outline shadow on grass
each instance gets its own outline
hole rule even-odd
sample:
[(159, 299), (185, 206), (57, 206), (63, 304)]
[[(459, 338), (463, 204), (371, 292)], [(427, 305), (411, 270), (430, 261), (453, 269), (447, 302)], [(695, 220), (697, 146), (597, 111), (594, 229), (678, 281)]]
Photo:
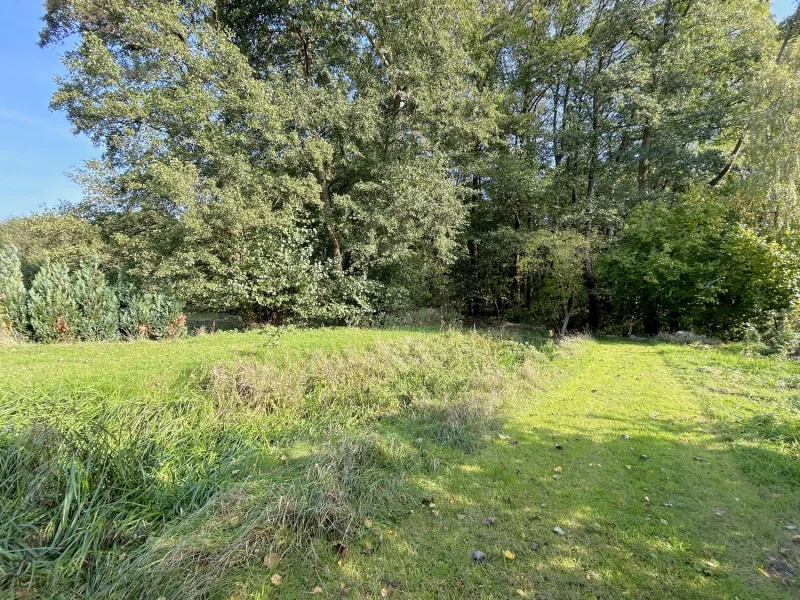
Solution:
[[(631, 439), (611, 434), (599, 439), (588, 430), (565, 437), (561, 431), (539, 428), (527, 431), (508, 425), (502, 431), (509, 439), (495, 438), (477, 454), (467, 456), (424, 443), (422, 451), (441, 455), (448, 472), (435, 478), (417, 474), (420, 495), (435, 498), (436, 509), (424, 508), (417, 497), (408, 507), (409, 514), (400, 522), (382, 523), (383, 546), (368, 556), (356, 553), (343, 558), (331, 550), (286, 565), (280, 596), (263, 584), (266, 575), (255, 566), (227, 574), (219, 590), (237, 590), (255, 597), (301, 597), (319, 582), (325, 590), (349, 589), (352, 598), (376, 597), (381, 588), (390, 589), (393, 598), (506, 598), (523, 596), (552, 599), (678, 598), (682, 599), (787, 598), (797, 595), (796, 573), (800, 558), (785, 526), (800, 507), (790, 488), (784, 487), (782, 497), (763, 497), (776, 492), (756, 486), (732, 466), (730, 451), (712, 438), (699, 438), (697, 443), (682, 441), (695, 429), (645, 419), (625, 423)], [(489, 555), (483, 564), (475, 564), (469, 556), (474, 548)], [(557, 526), (566, 531), (563, 537), (552, 530)], [(484, 521), (488, 516), (495, 520), (491, 526)]]

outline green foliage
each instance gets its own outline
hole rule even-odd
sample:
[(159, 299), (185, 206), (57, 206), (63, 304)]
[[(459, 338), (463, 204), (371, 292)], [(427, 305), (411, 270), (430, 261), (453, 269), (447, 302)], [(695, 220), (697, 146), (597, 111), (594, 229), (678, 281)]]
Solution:
[[(81, 208), (130, 261), (131, 273), (149, 281), (173, 283), (187, 301), (214, 310), (233, 310), (276, 322), (288, 318), (346, 321), (386, 305), (414, 304), (418, 296), (429, 297), (456, 253), (455, 235), (466, 216), (459, 187), (450, 174), (454, 164), (452, 154), (479, 142), (494, 125), (487, 117), (488, 102), (477, 89), (463, 44), (475, 32), (473, 20), (457, 18), (463, 12), (477, 18), (477, 5), (451, 0), (432, 6), (424, 1), (295, 6), (256, 2), (233, 4), (206, 0), (190, 3), (142, 2), (130, 19), (126, 0), (113, 0), (100, 11), (93, 2), (49, 1), (41, 42), (50, 43), (76, 31), (81, 40), (63, 59), (68, 70), (53, 98), (53, 107), (65, 110), (76, 127), (107, 149), (106, 160), (93, 163), (81, 176), (89, 201)], [(275, 39), (266, 44), (262, 28), (275, 25)]]
[(163, 292), (136, 292), (126, 299), (125, 304), (120, 310), (119, 317), (119, 327), (124, 336), (131, 339), (158, 339), (179, 337), (186, 334), (186, 317), (183, 304), (171, 295)]
[[(585, 267), (582, 282), (568, 269), (522, 268), (526, 242), (542, 230), (590, 234), (597, 248), (612, 242), (641, 203), (675, 204), (689, 190), (705, 185), (728, 197), (745, 229), (726, 238), (730, 251), (757, 262), (736, 269), (769, 270), (764, 255), (782, 261), (772, 243), (796, 246), (798, 158), (798, 17), (779, 26), (762, 0), (641, 0), (597, 1), (411, 0), (331, 3), (197, 0), (190, 2), (138, 1), (133, 15), (128, 0), (48, 0), (40, 42), (45, 46), (74, 35), (52, 104), (105, 152), (77, 175), (87, 194), (80, 206), (0, 227), (0, 235), (21, 245), (24, 274), (46, 256), (73, 262), (88, 248), (103, 253), (103, 267), (124, 267), (148, 289), (172, 289), (194, 309), (239, 313), (246, 321), (354, 323), (424, 307), (500, 316), (535, 311), (540, 320), (565, 322), (586, 304), (589, 326), (596, 329), (599, 305), (594, 273)], [(712, 330), (764, 310), (752, 291), (728, 289), (717, 294), (710, 288), (684, 290), (683, 296), (719, 309)], [(26, 231), (37, 231), (30, 249), (22, 247)]]
[(541, 230), (534, 233), (528, 241), (522, 261), (522, 268), (534, 275), (537, 284), (536, 303), (533, 310), (544, 323), (550, 323), (560, 319), (560, 335), (565, 336), (570, 317), (585, 307), (589, 297), (584, 282), (585, 273), (591, 268), (592, 258), (591, 243), (587, 237), (574, 231), (557, 231)]
[(70, 269), (77, 269), (86, 256), (95, 256), (105, 268), (112, 265), (115, 259), (111, 256), (109, 247), (102, 239), (102, 230), (79, 215), (72, 214), (65, 209), (56, 211), (47, 211), (25, 217), (8, 219), (0, 222), (0, 244), (13, 244), (18, 248), (25, 282), (29, 285), (38, 270), (46, 260), (65, 263)]
[(0, 245), (0, 328), (19, 333), (25, 333), (27, 325), (27, 293), (23, 283), (21, 264), (17, 248), (11, 244)]
[(119, 338), (119, 301), (113, 291), (108, 285), (104, 274), (92, 262), (83, 262), (78, 270), (73, 274), (74, 286), (73, 291), (80, 315), (77, 327), (77, 337), (82, 340), (89, 341), (95, 341), (114, 340)]
[(78, 328), (81, 318), (75, 294), (75, 289), (67, 266), (63, 263), (46, 260), (34, 278), (29, 292), (28, 309), (33, 339), (40, 342), (70, 341), (78, 338)]
[(789, 310), (798, 297), (800, 265), (796, 256), (777, 243), (766, 240), (738, 222), (737, 214), (722, 200), (693, 193), (675, 205), (648, 203), (636, 208), (609, 255), (601, 261), (601, 277), (619, 317), (642, 324), (648, 333), (655, 333), (660, 329), (691, 329), (723, 336), (736, 335), (747, 322), (763, 320), (773, 312)]

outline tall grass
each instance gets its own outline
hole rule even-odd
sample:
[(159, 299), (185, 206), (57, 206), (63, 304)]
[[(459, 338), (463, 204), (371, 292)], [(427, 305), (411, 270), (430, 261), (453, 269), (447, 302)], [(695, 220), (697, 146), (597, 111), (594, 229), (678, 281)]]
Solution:
[(313, 354), (305, 360), (238, 360), (198, 368), (172, 389), (149, 397), (128, 397), (123, 390), (107, 395), (89, 389), (53, 390), (17, 388), (0, 399), (0, 588), (23, 590), (45, 597), (68, 595), (138, 598), (155, 582), (170, 597), (202, 597), (223, 578), (226, 572), (279, 547), (307, 553), (317, 539), (345, 543), (358, 536), (365, 517), (403, 514), (411, 494), (406, 474), (426, 469), (431, 463), (416, 438), (449, 451), (473, 451), (497, 422), (500, 408), (534, 380), (543, 354), (532, 345), (473, 334), (451, 333), (423, 339), (374, 344), (367, 348)]

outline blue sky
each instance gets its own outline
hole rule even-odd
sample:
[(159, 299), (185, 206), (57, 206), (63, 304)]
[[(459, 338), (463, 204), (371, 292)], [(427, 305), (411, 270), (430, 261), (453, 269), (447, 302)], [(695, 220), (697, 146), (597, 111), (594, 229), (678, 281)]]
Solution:
[[(98, 156), (100, 152), (85, 138), (71, 133), (69, 124), (63, 114), (49, 111), (49, 99), (55, 87), (54, 76), (63, 71), (58, 58), (64, 47), (41, 49), (37, 46), (42, 11), (41, 3), (34, 0), (0, 0), (4, 15), (0, 45), (0, 124), (0, 218), (29, 214), (45, 206), (54, 207), (62, 200), (75, 201), (81, 198), (81, 189), (67, 178), (67, 173), (88, 159)], [(773, 0), (773, 10), (778, 17), (789, 15), (797, 0)]]

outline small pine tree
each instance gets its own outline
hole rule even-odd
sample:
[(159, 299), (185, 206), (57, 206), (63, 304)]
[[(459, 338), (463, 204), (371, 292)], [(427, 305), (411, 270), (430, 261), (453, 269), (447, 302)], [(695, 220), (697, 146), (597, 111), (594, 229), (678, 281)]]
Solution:
[(183, 311), (182, 303), (169, 294), (161, 292), (153, 293), (135, 293), (130, 296), (125, 307), (120, 312), (120, 328), (127, 337), (134, 338), (151, 338), (155, 339), (180, 337), (186, 333), (186, 317)]
[(23, 282), (20, 257), (17, 247), (11, 244), (0, 246), (0, 328), (6, 329), (22, 334), (27, 329), (27, 312), (26, 308), (27, 294)]
[(74, 276), (74, 295), (79, 311), (79, 318), (76, 329), (77, 338), (88, 341), (115, 340), (119, 338), (119, 302), (112, 289), (108, 286), (104, 274), (98, 270), (96, 264), (84, 261)]
[(73, 284), (67, 266), (63, 263), (46, 260), (33, 280), (29, 294), (28, 311), (34, 340), (44, 342), (69, 341), (76, 338), (76, 329), (80, 320), (80, 316), (74, 294)]

